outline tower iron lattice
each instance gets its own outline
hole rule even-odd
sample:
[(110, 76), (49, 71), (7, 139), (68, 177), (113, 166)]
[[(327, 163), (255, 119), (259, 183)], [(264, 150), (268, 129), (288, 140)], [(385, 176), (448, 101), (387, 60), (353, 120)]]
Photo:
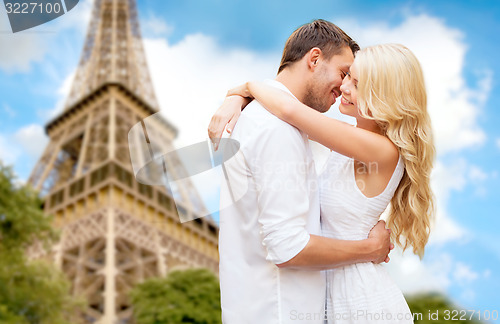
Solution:
[[(187, 182), (174, 193), (162, 186), (149, 186), (136, 182), (132, 169), (127, 136), (133, 125), (158, 112), (158, 106), (149, 74), (141, 39), (135, 0), (95, 0), (84, 48), (64, 110), (45, 126), (50, 141), (30, 175), (29, 183), (44, 195), (44, 212), (54, 215), (54, 226), (61, 230), (61, 237), (48, 255), (35, 246), (29, 251), (33, 258), (52, 258), (72, 282), (72, 293), (84, 297), (88, 304), (82, 316), (88, 323), (131, 323), (132, 310), (127, 294), (134, 285), (149, 277), (163, 276), (173, 269), (191, 267), (205, 267), (218, 272), (218, 228), (211, 218), (198, 218), (186, 223), (180, 223), (178, 213), (205, 213), (205, 208), (194, 186)], [(177, 134), (176, 128), (163, 117), (152, 133), (169, 149), (173, 150), (172, 142)], [(167, 171), (179, 174), (185, 171), (180, 159), (170, 159)]]

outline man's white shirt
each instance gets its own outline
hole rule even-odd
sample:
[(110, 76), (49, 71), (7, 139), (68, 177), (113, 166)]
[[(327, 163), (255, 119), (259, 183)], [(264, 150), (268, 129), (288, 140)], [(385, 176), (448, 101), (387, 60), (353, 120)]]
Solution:
[[(221, 300), (223, 324), (323, 323), (325, 295), (326, 288), (323, 273), (319, 271), (280, 269), (275, 265), (288, 261), (298, 254), (307, 244), (311, 234), (320, 235), (320, 208), (316, 172), (307, 136), (297, 129), (271, 114), (257, 102), (253, 101), (243, 111), (230, 137), (240, 142), (239, 152), (224, 165), (227, 176), (227, 184), (224, 180), (221, 190), (220, 233), (219, 238)], [(269, 79), (270, 84), (291, 93), (283, 84)]]

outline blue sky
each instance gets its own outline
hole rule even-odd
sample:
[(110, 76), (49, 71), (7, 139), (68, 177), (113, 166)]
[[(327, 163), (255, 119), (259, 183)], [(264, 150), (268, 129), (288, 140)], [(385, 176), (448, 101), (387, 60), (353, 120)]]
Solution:
[[(148, 63), (162, 111), (181, 131), (176, 145), (181, 146), (203, 140), (211, 113), (217, 108), (229, 87), (248, 80), (273, 77), (278, 65), (282, 48), (287, 37), (298, 26), (317, 18), (331, 20), (343, 28), (364, 46), (382, 42), (401, 42), (413, 50), (422, 62), (429, 93), (429, 105), (437, 138), (438, 156), (433, 184), (438, 200), (438, 220), (423, 262), (407, 253), (403, 257), (395, 253), (389, 268), (395, 279), (405, 292), (411, 293), (424, 289), (437, 289), (445, 292), (466, 309), (500, 311), (497, 294), (500, 289), (500, 222), (499, 205), (500, 111), (500, 66), (499, 59), (500, 3), (496, 1), (314, 1), (231, 1), (227, 0), (193, 1), (139, 0), (138, 7)], [(49, 23), (18, 34), (10, 34), (4, 7), (0, 5), (0, 159), (13, 166), (21, 179), (26, 179), (47, 142), (42, 126), (61, 110), (81, 53), (92, 2), (83, 0), (71, 12)], [(211, 188), (201, 186), (200, 190), (210, 196)], [(331, 116), (339, 117), (333, 106)]]

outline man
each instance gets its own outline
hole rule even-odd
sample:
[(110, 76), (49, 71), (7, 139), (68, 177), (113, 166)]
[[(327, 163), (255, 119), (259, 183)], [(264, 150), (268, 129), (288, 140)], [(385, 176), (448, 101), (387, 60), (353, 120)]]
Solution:
[[(230, 206), (220, 210), (220, 236), (219, 243), (222, 317), (224, 324), (323, 323), (326, 286), (322, 270), (359, 262), (387, 262), (390, 249), (389, 232), (382, 221), (372, 229), (368, 239), (361, 241), (343, 241), (320, 236), (320, 213), (319, 196), (316, 187), (316, 174), (307, 136), (297, 129), (274, 116), (254, 100), (243, 111), (231, 136), (241, 144), (237, 154), (224, 165), (228, 183), (221, 189), (221, 206)], [(320, 19), (297, 29), (287, 40), (277, 77), (271, 84), (290, 93), (305, 104), (321, 112), (326, 112), (340, 95), (340, 87), (359, 47), (348, 35), (332, 23)], [(212, 121), (209, 133), (211, 138), (220, 137), (217, 113)], [(243, 102), (243, 98), (235, 96), (226, 98), (226, 103)]]

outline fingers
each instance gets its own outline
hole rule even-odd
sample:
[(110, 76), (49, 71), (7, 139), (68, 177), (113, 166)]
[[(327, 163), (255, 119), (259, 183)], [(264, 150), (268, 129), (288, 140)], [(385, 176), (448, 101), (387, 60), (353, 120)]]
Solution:
[(227, 94), (227, 96), (231, 96), (235, 95), (244, 96), (243, 86), (239, 86), (229, 90)]
[[(394, 244), (391, 243), (389, 247), (389, 251), (388, 253), (394, 249)], [(387, 263), (391, 260), (390, 259), (389, 255), (387, 255), (384, 261), (386, 263)]]
[(234, 118), (230, 120), (227, 126), (227, 132), (230, 133), (231, 133), (237, 121), (237, 118)]
[(213, 124), (213, 121), (212, 121), (208, 129), (208, 135), (212, 142), (218, 138), (220, 138), (220, 132), (217, 130), (219, 129), (218, 126)]
[(208, 135), (214, 147), (214, 151), (217, 151), (220, 140), (221, 136), (222, 138), (222, 133), (225, 127), (221, 127), (220, 119), (218, 116), (214, 115), (210, 123), (208, 130)]
[(220, 138), (214, 138), (212, 139), (211, 140), (211, 141), (214, 151), (217, 151), (218, 150), (219, 142), (220, 142)]

